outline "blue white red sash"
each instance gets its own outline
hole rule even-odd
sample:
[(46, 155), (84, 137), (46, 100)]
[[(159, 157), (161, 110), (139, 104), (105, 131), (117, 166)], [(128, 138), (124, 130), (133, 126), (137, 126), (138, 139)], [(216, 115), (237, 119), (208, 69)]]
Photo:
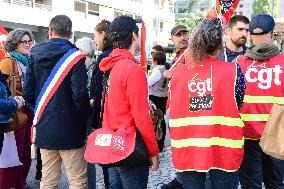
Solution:
[[(36, 102), (35, 113), (33, 121), (33, 128), (34, 130), (36, 126), (41, 117), (42, 114), (46, 106), (66, 76), (72, 68), (78, 61), (84, 57), (84, 56), (77, 48), (73, 48), (68, 51), (56, 64), (44, 85), (40, 92)], [(32, 142), (33, 140), (35, 138), (32, 138)], [(32, 137), (34, 137), (33, 134)]]

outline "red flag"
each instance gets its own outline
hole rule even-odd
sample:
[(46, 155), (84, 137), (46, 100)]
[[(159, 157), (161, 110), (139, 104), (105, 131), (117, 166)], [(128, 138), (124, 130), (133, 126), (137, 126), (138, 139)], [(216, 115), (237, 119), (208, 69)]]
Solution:
[(146, 41), (146, 30), (144, 21), (142, 21), (141, 30), (141, 49), (140, 64), (142, 68), (145, 72), (147, 72), (147, 68), (146, 55), (145, 45)]
[(237, 7), (240, 0), (216, 0), (216, 10), (217, 14), (221, 17), (223, 26), (227, 24), (228, 20), (231, 18), (235, 11), (235, 10)]
[(6, 56), (6, 52), (4, 48), (4, 46), (6, 42), (6, 40), (8, 33), (0, 24), (0, 61)]

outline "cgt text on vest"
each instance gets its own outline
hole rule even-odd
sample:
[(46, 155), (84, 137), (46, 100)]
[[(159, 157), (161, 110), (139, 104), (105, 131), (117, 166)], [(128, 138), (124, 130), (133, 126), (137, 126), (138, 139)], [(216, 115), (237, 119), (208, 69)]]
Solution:
[(246, 74), (245, 72), (245, 77), (247, 81), (252, 83), (254, 82), (258, 82), (257, 86), (261, 89), (270, 89), (273, 81), (275, 85), (281, 85), (280, 76), (280, 75), (282, 72), (282, 67), (279, 65), (275, 65), (275, 67), (273, 68), (268, 68), (266, 67), (266, 63), (263, 63), (259, 65), (256, 65), (257, 61), (253, 61), (253, 62), (247, 69)]

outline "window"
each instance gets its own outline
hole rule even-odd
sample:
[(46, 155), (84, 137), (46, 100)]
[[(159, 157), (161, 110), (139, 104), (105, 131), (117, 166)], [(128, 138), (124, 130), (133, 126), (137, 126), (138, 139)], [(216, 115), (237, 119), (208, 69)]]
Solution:
[(75, 1), (74, 4), (74, 10), (78, 12), (86, 13), (86, 3), (85, 2)]
[(174, 11), (174, 3), (171, 1), (169, 1), (169, 10), (172, 14)]
[(119, 16), (123, 15), (123, 12), (118, 10), (114, 10), (114, 16), (115, 18)]
[(100, 5), (95, 3), (92, 3), (88, 2), (88, 14), (92, 15), (99, 16), (99, 9)]
[(133, 14), (129, 13), (126, 12), (125, 15), (133, 18)]
[(163, 32), (164, 30), (164, 23), (162, 22), (160, 22), (160, 32)]
[(186, 13), (188, 10), (189, 9), (183, 8), (179, 8), (178, 11), (178, 13)]
[(159, 8), (162, 9), (164, 9), (165, 4), (165, 0), (161, 0), (161, 3)]
[(135, 19), (141, 19), (142, 21), (142, 16), (138, 15), (135, 15)]
[(243, 12), (241, 11), (240, 10), (239, 15), (243, 15)]
[(155, 19), (153, 21), (153, 27), (154, 31), (157, 31), (158, 29), (158, 21), (159, 20)]
[(242, 4), (240, 4), (240, 8), (243, 8), (245, 6)]
[(159, 0), (154, 0), (154, 7), (157, 9), (159, 9), (160, 5)]

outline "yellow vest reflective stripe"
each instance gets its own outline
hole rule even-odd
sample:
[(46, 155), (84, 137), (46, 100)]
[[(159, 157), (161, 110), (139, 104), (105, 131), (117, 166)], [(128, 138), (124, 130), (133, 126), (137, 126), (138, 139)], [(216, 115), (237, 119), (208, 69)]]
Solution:
[(241, 119), (244, 121), (267, 121), (269, 116), (269, 114), (239, 114), (241, 115)]
[(268, 96), (255, 96), (245, 95), (244, 97), (244, 101), (242, 102), (249, 103), (265, 103), (280, 104), (284, 104), (284, 97), (280, 97)]
[(191, 125), (213, 125), (218, 124), (228, 126), (232, 126), (243, 127), (244, 125), (244, 124), (240, 118), (233, 118), (221, 116), (202, 116), (198, 117), (190, 117), (174, 119), (170, 119), (169, 122), (170, 127), (181, 127)]
[(211, 138), (193, 138), (177, 140), (171, 139), (171, 146), (177, 148), (181, 148), (193, 146), (196, 147), (204, 147), (219, 146), (231, 148), (242, 148), (244, 143), (244, 138), (243, 138), (240, 140), (227, 139), (225, 138), (213, 137)]

